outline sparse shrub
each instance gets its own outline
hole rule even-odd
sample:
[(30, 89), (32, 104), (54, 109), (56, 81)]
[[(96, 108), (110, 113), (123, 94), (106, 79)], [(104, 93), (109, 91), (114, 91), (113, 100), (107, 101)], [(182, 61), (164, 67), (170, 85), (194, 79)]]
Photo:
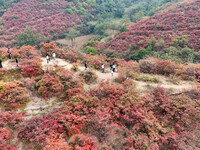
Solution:
[(77, 72), (79, 70), (78, 65), (77, 63), (73, 63), (72, 66), (71, 70), (75, 72)]
[(139, 63), (140, 71), (144, 73), (155, 73), (156, 66), (156, 62), (154, 60), (150, 59), (146, 59), (144, 60), (140, 60)]
[(79, 58), (77, 53), (72, 50), (67, 51), (64, 55), (64, 58), (68, 60), (72, 63), (76, 63)]
[(136, 77), (136, 80), (141, 81), (153, 83), (160, 83), (161, 81), (160, 82), (159, 77), (155, 76), (140, 74)]
[(93, 83), (97, 81), (97, 77), (95, 73), (91, 71), (88, 71), (80, 73), (80, 76), (82, 76), (86, 83), (89, 84)]

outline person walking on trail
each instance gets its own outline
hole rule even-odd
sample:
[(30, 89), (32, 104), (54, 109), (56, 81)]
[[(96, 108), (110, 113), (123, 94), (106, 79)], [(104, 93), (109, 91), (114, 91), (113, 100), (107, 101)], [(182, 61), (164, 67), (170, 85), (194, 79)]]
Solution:
[(111, 76), (113, 76), (113, 72), (114, 73), (112, 69), (111, 71)]
[(0, 60), (0, 68), (3, 68), (2, 64), (2, 60)]
[(102, 73), (105, 73), (105, 67), (103, 63), (102, 66)]
[(113, 72), (115, 72), (115, 65), (113, 65)]
[(9, 47), (7, 53), (10, 53), (11, 51)]
[(87, 67), (87, 62), (85, 62), (84, 66), (85, 64), (85, 70), (87, 70), (88, 66)]
[(47, 63), (48, 65), (50, 60), (49, 55), (46, 56), (46, 57)]
[(56, 58), (56, 54), (54, 52), (53, 55), (52, 55), (55, 62)]
[(12, 59), (12, 55), (13, 54), (9, 53), (9, 59)]
[(110, 70), (114, 69), (113, 68), (113, 65), (111, 63), (110, 65)]
[(19, 61), (18, 58), (15, 58), (15, 59), (17, 66), (18, 68), (19, 66), (18, 65)]

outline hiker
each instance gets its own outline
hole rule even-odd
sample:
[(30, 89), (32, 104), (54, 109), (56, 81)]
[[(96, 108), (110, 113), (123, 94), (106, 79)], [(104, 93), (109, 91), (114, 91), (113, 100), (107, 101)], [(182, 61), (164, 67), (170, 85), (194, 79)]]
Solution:
[(114, 73), (112, 69), (111, 71), (111, 76), (113, 76), (113, 72)]
[(102, 66), (102, 73), (105, 73), (105, 67), (103, 63)]
[(50, 60), (49, 55), (46, 56), (46, 57), (47, 63), (48, 65)]
[(114, 65), (110, 64), (110, 70), (112, 70), (113, 66)]
[(55, 62), (56, 58), (56, 54), (54, 52), (53, 55), (52, 55)]
[(85, 62), (85, 70), (87, 70), (88, 66), (87, 67), (87, 62)]
[(9, 47), (7, 53), (10, 53), (10, 49)]
[(2, 64), (2, 60), (0, 60), (0, 68), (3, 68)]
[(113, 65), (113, 72), (115, 72), (115, 65)]
[(15, 58), (15, 60), (18, 68), (18, 62), (19, 64), (18, 58)]
[(12, 59), (12, 55), (9, 51), (9, 59)]

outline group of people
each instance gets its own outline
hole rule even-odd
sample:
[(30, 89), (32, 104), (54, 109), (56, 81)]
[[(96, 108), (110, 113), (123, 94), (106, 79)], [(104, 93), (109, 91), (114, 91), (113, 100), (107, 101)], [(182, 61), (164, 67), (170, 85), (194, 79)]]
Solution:
[[(8, 58), (11, 59), (12, 59), (12, 55), (11, 48), (8, 48), (7, 54), (8, 52)], [(17, 65), (17, 67), (20, 66), (18, 65), (19, 61), (17, 57), (15, 57), (15, 61)], [(3, 68), (2, 61), (0, 58), (0, 68)]]
[[(112, 77), (114, 73), (114, 72), (118, 71), (116, 69), (116, 65), (110, 64), (110, 69)], [(101, 67), (102, 67), (102, 73), (105, 73), (105, 65), (103, 63)], [(85, 68), (86, 71), (88, 67), (87, 62), (86, 61), (84, 64)]]
[[(47, 63), (48, 65), (50, 61), (50, 57), (48, 53), (46, 56)], [(56, 59), (56, 54), (54, 52), (52, 55), (54, 62)]]
[[(112, 64), (110, 64), (110, 69), (112, 77), (114, 73), (115, 71), (116, 73), (116, 65)], [(105, 66), (106, 65), (102, 64), (102, 73), (105, 73)]]

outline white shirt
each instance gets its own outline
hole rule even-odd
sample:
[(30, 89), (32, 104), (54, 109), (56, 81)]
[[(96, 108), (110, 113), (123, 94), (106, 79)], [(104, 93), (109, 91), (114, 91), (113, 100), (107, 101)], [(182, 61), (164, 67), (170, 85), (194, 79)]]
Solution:
[(53, 53), (53, 57), (56, 57), (56, 55), (57, 54)]
[(102, 68), (104, 68), (104, 65), (102, 65)]
[(49, 56), (46, 56), (46, 59), (49, 59)]

